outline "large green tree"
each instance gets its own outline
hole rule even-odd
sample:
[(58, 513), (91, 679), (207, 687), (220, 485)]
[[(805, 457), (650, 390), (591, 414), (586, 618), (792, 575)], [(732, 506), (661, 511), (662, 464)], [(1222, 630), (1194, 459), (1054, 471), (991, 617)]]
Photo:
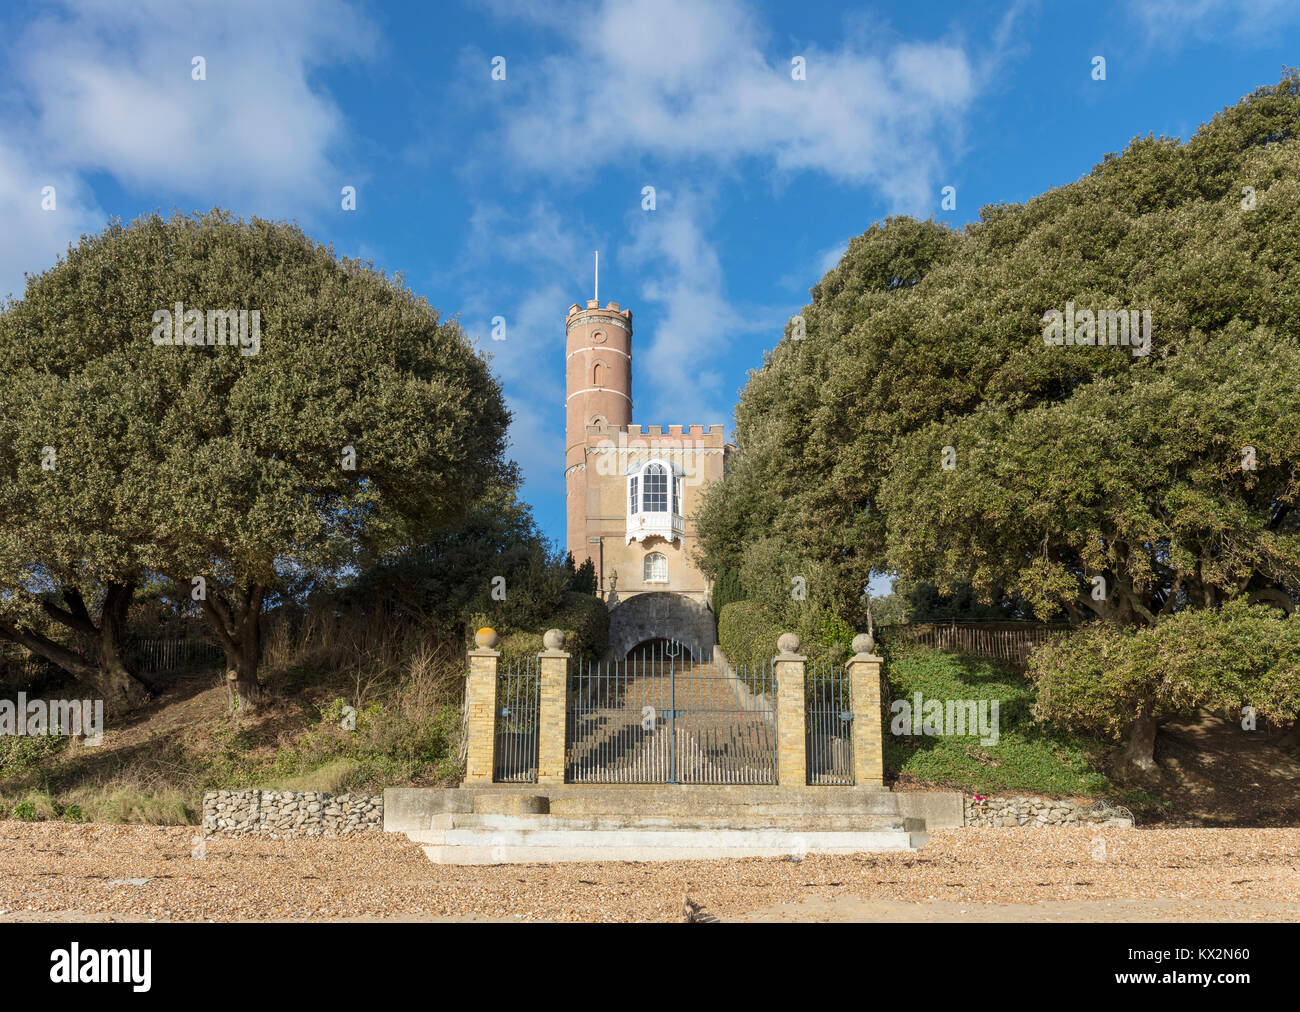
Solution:
[[(739, 458), (728, 479), (711, 490), (699, 520), (706, 567), (740, 566), (748, 545), (772, 535), (792, 542), (794, 551), (836, 567), (846, 598), (855, 600), (872, 570), (892, 570), (948, 592), (969, 583), (986, 597), (1013, 592), (1039, 609), (1149, 624), (1163, 609), (1214, 604), (1244, 592), (1286, 603), (1300, 586), (1300, 544), (1293, 507), (1300, 473), (1300, 361), (1296, 339), (1300, 310), (1300, 77), (1292, 73), (1216, 116), (1189, 141), (1142, 138), (1080, 180), (1019, 205), (989, 207), (961, 233), (931, 222), (892, 219), (853, 240), (841, 263), (817, 285), (803, 314), (804, 339), (792, 330), (750, 378), (736, 411)], [(1122, 347), (1054, 346), (1044, 343), (1044, 315), (1069, 303), (1091, 309), (1150, 310), (1154, 333), (1150, 355)], [(1106, 597), (1094, 597), (1097, 576), (1106, 580)]]
[[(147, 217), (84, 239), (52, 268), (30, 279), (25, 294), (0, 316), (0, 363), (6, 422), (0, 430), (0, 576), (4, 600), (19, 619), (68, 574), (109, 586), (133, 586), (147, 573), (163, 574), (200, 605), (224, 648), (244, 705), (256, 703), (263, 607), (287, 582), (379, 555), (461, 515), (500, 472), (508, 413), (486, 362), (460, 331), (397, 280), (314, 242), (294, 226), (214, 212), (196, 216)], [(230, 310), (250, 313), (240, 343), (219, 329)], [(57, 454), (57, 467), (43, 469), (41, 453), (48, 446)], [(260, 339), (253, 339), (252, 311), (260, 316)], [(161, 343), (174, 330), (180, 343)]]
[[(737, 409), (738, 459), (728, 478), (709, 492), (699, 522), (706, 570), (741, 565), (750, 546), (776, 536), (794, 553), (834, 567), (843, 617), (860, 622), (854, 611), (871, 572), (892, 572), (950, 595), (970, 586), (982, 600), (1014, 599), (1044, 618), (1063, 611), (1077, 621), (1099, 619), (1115, 627), (1152, 625), (1183, 608), (1216, 608), (1238, 597), (1292, 609), (1300, 594), (1300, 428), (1300, 73), (1293, 71), (1216, 115), (1188, 140), (1142, 137), (1080, 179), (1021, 204), (985, 207), (979, 221), (958, 232), (936, 223), (893, 218), (852, 240), (841, 262), (812, 289), (812, 301), (746, 385)], [(1150, 312), (1151, 348), (1048, 344), (1050, 313), (1089, 310)]]

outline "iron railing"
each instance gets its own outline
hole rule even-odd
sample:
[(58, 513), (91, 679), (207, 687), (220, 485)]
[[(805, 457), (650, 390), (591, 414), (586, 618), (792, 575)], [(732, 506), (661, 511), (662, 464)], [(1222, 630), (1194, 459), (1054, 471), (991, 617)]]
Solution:
[(566, 724), (566, 780), (579, 783), (775, 784), (776, 780), (776, 748), (774, 724), (775, 683), (770, 664), (742, 672), (720, 672), (714, 664), (696, 662), (688, 648), (674, 641), (656, 641), (633, 650), (623, 662), (572, 664), (569, 709)]
[(530, 657), (503, 665), (502, 673), (498, 677), (493, 762), (493, 778), (495, 782), (514, 783), (536, 783), (538, 778), (538, 762), (540, 683), (535, 659)]
[(823, 662), (811, 661), (807, 667), (805, 686), (806, 704), (806, 761), (807, 781), (808, 785), (853, 785), (855, 781), (854, 770), (852, 724), (853, 718), (849, 677), (845, 668), (832, 666)]

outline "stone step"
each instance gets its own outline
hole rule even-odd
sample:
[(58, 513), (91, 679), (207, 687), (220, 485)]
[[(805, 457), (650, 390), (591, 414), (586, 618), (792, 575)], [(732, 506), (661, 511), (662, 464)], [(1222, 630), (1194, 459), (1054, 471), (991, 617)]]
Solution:
[(575, 862), (707, 860), (753, 857), (800, 857), (806, 854), (848, 854), (920, 849), (928, 838), (927, 834), (894, 830), (855, 832), (799, 832), (775, 830), (747, 830), (493, 831), (447, 830), (441, 840), (422, 846), (431, 861), (444, 864), (493, 864)]
[(706, 831), (751, 832), (768, 831), (797, 834), (882, 832), (887, 831), (921, 831), (924, 821), (891, 816), (785, 814), (758, 818), (736, 816), (696, 815), (686, 817), (646, 816), (615, 816), (563, 817), (550, 815), (459, 814), (450, 813), (432, 816), (428, 829), (406, 831), (415, 842), (437, 844), (447, 842), (447, 833), (455, 831), (477, 831), (495, 833), (554, 831), (583, 832), (645, 832)]
[(452, 813), (462, 814), (547, 815), (576, 819), (646, 817), (673, 819), (719, 818), (744, 820), (746, 826), (760, 826), (781, 818), (825, 819), (840, 816), (855, 819), (900, 815), (898, 796), (886, 790), (863, 787), (820, 786), (618, 785), (496, 785), (467, 788), (389, 788), (384, 795), (385, 829), (402, 832), (429, 829), (434, 816)]

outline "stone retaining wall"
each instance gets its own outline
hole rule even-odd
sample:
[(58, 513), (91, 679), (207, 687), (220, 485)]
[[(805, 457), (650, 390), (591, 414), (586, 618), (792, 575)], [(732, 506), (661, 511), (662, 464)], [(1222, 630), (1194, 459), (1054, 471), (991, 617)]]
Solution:
[(353, 794), (331, 795), (319, 792), (246, 789), (230, 791), (209, 791), (204, 794), (202, 828), (205, 833), (217, 835), (265, 835), (277, 839), (299, 836), (337, 836), (383, 829), (383, 796)]
[(971, 827), (994, 827), (1085, 826), (1133, 826), (1133, 819), (1130, 811), (1103, 802), (1082, 804), (1073, 802), (1032, 797), (990, 797), (978, 802), (967, 796), (964, 800), (964, 825)]

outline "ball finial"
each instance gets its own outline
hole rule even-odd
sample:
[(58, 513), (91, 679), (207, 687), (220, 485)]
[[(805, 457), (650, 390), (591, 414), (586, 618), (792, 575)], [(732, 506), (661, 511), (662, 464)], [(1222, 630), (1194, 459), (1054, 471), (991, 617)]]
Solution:
[(797, 634), (788, 632), (780, 635), (777, 642), (777, 647), (780, 652), (790, 654), (797, 653), (801, 645), (801, 640)]
[(564, 649), (565, 639), (565, 635), (561, 630), (555, 629), (550, 629), (543, 635), (543, 645), (548, 650), (558, 651)]
[(868, 633), (863, 633), (854, 637), (852, 641), (852, 648), (856, 654), (873, 654), (875, 646), (875, 637)]
[(481, 648), (487, 649), (491, 649), (495, 647), (499, 641), (499, 637), (496, 631), (489, 627), (483, 627), (478, 630), (475, 635), (476, 644)]

